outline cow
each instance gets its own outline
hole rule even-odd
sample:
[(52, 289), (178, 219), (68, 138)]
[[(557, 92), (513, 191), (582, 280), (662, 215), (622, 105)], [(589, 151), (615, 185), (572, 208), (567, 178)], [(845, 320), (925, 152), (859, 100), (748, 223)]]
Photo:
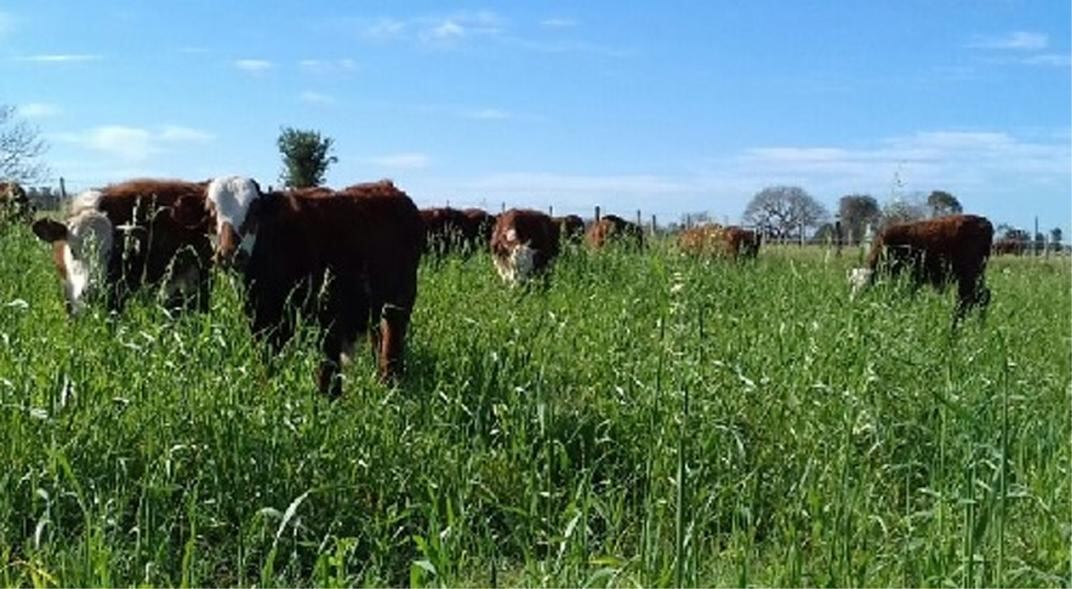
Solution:
[(65, 224), (46, 218), (35, 222), (31, 228), (41, 240), (52, 244), (54, 263), (64, 286), (66, 306), (70, 314), (77, 315), (85, 306), (86, 300), (102, 294), (109, 310), (121, 311), (129, 295), (147, 286), (160, 288), (167, 308), (177, 308), (194, 301), (200, 310), (207, 310), (209, 304), (212, 250), (208, 235), (208, 216), (203, 213), (206, 182), (194, 183), (176, 180), (138, 179), (84, 192), (73, 200)]
[(0, 181), (0, 223), (12, 222), (28, 222), (32, 220), (34, 213), (34, 209), (25, 190), (17, 183), (13, 181)]
[(420, 215), (426, 231), (426, 247), (429, 253), (446, 254), (455, 251), (472, 251), (479, 242), (478, 234), (479, 228), (463, 211), (448, 207), (441, 208), (429, 208), (420, 210)]
[(995, 255), (1011, 255), (1022, 256), (1026, 249), (1026, 243), (1022, 240), (1006, 237), (996, 240), (993, 245), (992, 252)]
[(760, 243), (760, 239), (754, 231), (735, 226), (724, 227), (717, 224), (704, 224), (684, 230), (677, 237), (679, 250), (689, 254), (736, 258), (753, 258), (757, 256)]
[(640, 226), (615, 215), (605, 215), (591, 224), (586, 231), (585, 240), (589, 247), (596, 249), (600, 249), (610, 243), (615, 242), (632, 247), (643, 247), (643, 231)]
[(525, 282), (537, 275), (545, 272), (559, 253), (560, 245), (559, 226), (547, 215), (539, 211), (519, 209), (511, 209), (499, 215), (492, 232), (490, 247), (495, 268), (502, 279), (511, 286)]
[(585, 224), (583, 219), (576, 215), (571, 214), (566, 216), (552, 217), (553, 221), (559, 226), (560, 236), (566, 243), (577, 244), (581, 242), (585, 233)]
[(485, 249), (489, 246), (494, 225), (496, 221), (496, 216), (478, 208), (466, 208), (462, 212), (465, 216), (475, 236), (474, 245), (480, 249)]
[(351, 186), (331, 194), (290, 191), (262, 193), (254, 180), (242, 177), (225, 177), (212, 180), (207, 189), (207, 205), (216, 222), (217, 240), (215, 259), (222, 267), (234, 266), (241, 252), (247, 258), (240, 266), (246, 289), (246, 312), (254, 335), (276, 353), (292, 336), (296, 326), (287, 304), (315, 317), (323, 330), (322, 359), (317, 370), (318, 390), (334, 399), (342, 395), (341, 367), (348, 363), (359, 335), (378, 325), (370, 332), (381, 381), (394, 380), (401, 372), (405, 337), (417, 292), (417, 271), (425, 242), (425, 230), (418, 209), (409, 197), (388, 180)]
[(957, 282), (958, 302), (954, 317), (954, 324), (975, 306), (984, 311), (990, 300), (990, 291), (985, 285), (985, 271), (993, 240), (993, 225), (984, 217), (964, 214), (941, 217), (936, 219), (891, 225), (882, 230), (876, 237), (869, 254), (866, 267), (853, 269), (850, 274), (854, 294), (873, 283), (878, 273), (883, 272), (893, 276), (903, 271), (909, 272), (915, 289), (927, 282), (941, 292), (951, 282)]

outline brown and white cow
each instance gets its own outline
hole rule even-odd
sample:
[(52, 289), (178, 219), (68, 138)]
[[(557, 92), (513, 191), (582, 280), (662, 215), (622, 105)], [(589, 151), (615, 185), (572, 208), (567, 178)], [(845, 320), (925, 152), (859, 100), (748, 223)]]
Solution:
[(208, 189), (208, 205), (217, 219), (217, 262), (228, 266), (241, 249), (249, 256), (242, 269), (247, 290), (246, 311), (251, 320), (253, 333), (277, 350), (292, 337), (295, 327), (288, 303), (316, 317), (323, 330), (323, 357), (318, 370), (318, 388), (334, 398), (343, 393), (339, 370), (348, 361), (358, 337), (372, 325), (380, 327), (372, 332), (381, 379), (394, 377), (401, 371), (405, 337), (417, 292), (417, 270), (424, 245), (424, 228), (419, 212), (409, 197), (389, 181), (357, 184), (331, 194), (294, 191), (262, 193), (256, 183), (247, 178), (229, 177), (213, 180)]
[(547, 215), (539, 211), (518, 209), (511, 209), (499, 215), (493, 229), (490, 247), (495, 267), (502, 279), (512, 285), (524, 282), (547, 270), (559, 253), (560, 245), (559, 226)]
[(619, 243), (626, 246), (639, 248), (643, 246), (643, 231), (640, 226), (615, 215), (604, 215), (588, 227), (585, 236), (585, 240), (589, 247), (596, 249), (600, 249), (611, 243)]
[(993, 228), (991, 222), (984, 217), (973, 215), (953, 215), (935, 219), (892, 225), (882, 230), (872, 244), (866, 267), (853, 269), (850, 274), (854, 294), (873, 283), (879, 272), (896, 275), (903, 271), (909, 272), (915, 288), (928, 283), (940, 291), (950, 283), (957, 282), (958, 302), (955, 314), (956, 321), (974, 306), (985, 310), (989, 302), (990, 292), (985, 285), (985, 271), (993, 240)]
[(679, 234), (677, 240), (679, 249), (688, 254), (706, 256), (738, 258), (754, 258), (758, 253), (760, 242), (758, 235), (753, 231), (734, 226), (725, 227), (717, 224), (704, 224), (684, 230)]
[(576, 244), (581, 242), (585, 233), (585, 224), (583, 219), (577, 215), (570, 214), (565, 216), (553, 217), (553, 219), (559, 228), (561, 238), (568, 243)]
[(167, 307), (177, 307), (194, 300), (203, 311), (209, 304), (211, 247), (207, 233), (208, 217), (204, 212), (206, 183), (194, 183), (175, 180), (137, 179), (85, 192), (74, 199), (65, 223), (43, 218), (33, 224), (33, 231), (41, 239), (52, 244), (54, 262), (63, 283), (68, 311), (76, 315), (85, 305), (86, 299), (103, 295), (110, 310), (121, 310), (128, 296), (146, 286), (159, 287)]

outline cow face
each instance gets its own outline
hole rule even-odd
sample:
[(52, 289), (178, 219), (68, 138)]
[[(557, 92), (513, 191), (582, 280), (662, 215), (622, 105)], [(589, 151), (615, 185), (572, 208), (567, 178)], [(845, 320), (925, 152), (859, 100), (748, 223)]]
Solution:
[(68, 312), (75, 316), (84, 308), (86, 300), (96, 295), (112, 252), (114, 226), (104, 214), (96, 210), (84, 210), (69, 219), (65, 225), (50, 219), (41, 219), (33, 224), (32, 228), (37, 237), (53, 245), (53, 260), (63, 284)]
[(255, 215), (250, 214), (261, 195), (259, 187), (253, 179), (242, 177), (226, 177), (214, 179), (208, 186), (206, 204), (215, 219), (214, 247), (215, 253), (215, 262), (224, 266), (230, 265), (240, 251), (248, 255), (252, 253), (256, 237), (256, 228)]

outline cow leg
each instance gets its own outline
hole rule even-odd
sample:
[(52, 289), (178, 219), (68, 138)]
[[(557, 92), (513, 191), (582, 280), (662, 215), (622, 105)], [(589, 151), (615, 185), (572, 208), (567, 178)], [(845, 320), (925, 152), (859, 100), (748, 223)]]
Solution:
[(403, 367), (403, 354), (405, 337), (410, 317), (410, 308), (398, 306), (387, 302), (382, 308), (381, 333), (381, 345), (379, 353), (379, 373), (381, 380), (389, 381), (395, 378), (400, 374)]
[(317, 373), (318, 387), (320, 392), (326, 395), (331, 399), (336, 399), (342, 395), (342, 385), (340, 372), (344, 342), (344, 335), (336, 322), (326, 330), (322, 350), (324, 356), (320, 363)]

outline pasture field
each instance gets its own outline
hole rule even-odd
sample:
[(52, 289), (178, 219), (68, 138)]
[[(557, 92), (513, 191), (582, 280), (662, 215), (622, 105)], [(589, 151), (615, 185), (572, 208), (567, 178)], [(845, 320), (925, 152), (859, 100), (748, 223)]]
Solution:
[(1069, 259), (993, 259), (987, 276), (994, 298), (985, 322), (973, 315), (955, 334), (949, 329), (954, 299), (925, 290), (910, 298), (903, 286), (886, 284), (850, 302), (844, 272), (859, 259), (855, 249), (832, 259), (815, 250), (764, 250), (753, 264), (684, 259), (662, 244), (647, 252), (568, 253), (557, 265), (549, 288), (503, 288), (486, 255), (424, 262), (403, 383), (394, 389), (378, 385), (367, 346), (348, 370), (345, 396), (333, 403), (315, 393), (316, 333), (307, 329), (268, 372), (249, 336), (234, 279), (218, 274), (211, 313), (171, 318), (144, 300), (115, 320), (97, 311), (68, 322), (47, 248), (20, 226), (0, 233), (0, 582), (5, 585), (570, 586), (770, 585), (787, 586), (1069, 586), (1072, 582), (1072, 298)]

